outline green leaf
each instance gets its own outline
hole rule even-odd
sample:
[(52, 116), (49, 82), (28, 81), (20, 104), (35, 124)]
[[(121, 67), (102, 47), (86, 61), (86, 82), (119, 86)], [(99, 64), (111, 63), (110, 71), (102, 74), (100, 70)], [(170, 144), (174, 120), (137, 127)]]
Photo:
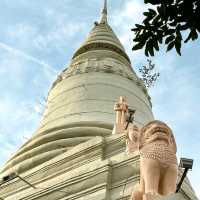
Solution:
[(135, 24), (136, 27), (140, 29), (144, 29), (146, 27), (144, 26), (139, 24)]
[(151, 40), (148, 40), (146, 44), (146, 48), (151, 56), (154, 56), (154, 51), (153, 47), (154, 47), (152, 38)]
[(192, 32), (192, 40), (196, 40), (198, 38), (198, 34), (196, 30), (197, 29), (194, 29), (190, 32)]
[(175, 39), (175, 36), (174, 35), (170, 35), (170, 36), (166, 38), (165, 43), (165, 44), (169, 44), (171, 41)]
[(177, 40), (182, 41), (182, 36), (180, 31), (178, 31), (176, 32), (177, 36)]
[(149, 53), (147, 48), (145, 48), (145, 54), (148, 58), (149, 57)]
[(150, 13), (154, 16), (158, 13), (156, 11), (152, 9), (148, 9)]
[(192, 32), (190, 32), (188, 36), (184, 42), (187, 43), (192, 37)]
[(159, 48), (158, 41), (154, 36), (153, 41), (153, 45), (156, 51), (159, 51)]
[(174, 45), (174, 41), (173, 41), (170, 43), (169, 44), (167, 48), (167, 51), (169, 51), (173, 48), (175, 44)]
[(181, 42), (180, 42), (177, 40), (175, 40), (175, 47), (177, 52), (181, 57)]
[(141, 40), (139, 36), (137, 37), (136, 37), (132, 40), (135, 42), (140, 42)]
[(175, 20), (170, 23), (168, 24), (171, 26), (176, 26), (177, 25), (177, 21)]
[[(197, 29), (200, 34), (200, 25), (197, 25)], [(200, 20), (199, 19), (199, 21), (200, 21)]]
[(150, 14), (149, 12), (144, 12), (143, 15), (148, 17)]
[(153, 46), (150, 46), (149, 51), (150, 54), (153, 58), (154, 54), (154, 51)]
[(143, 42), (140, 42), (133, 46), (132, 50), (138, 50), (143, 48), (145, 44), (144, 40)]
[(190, 39), (194, 40), (198, 38), (198, 34), (195, 29), (192, 29), (188, 36), (184, 42), (187, 43)]
[(165, 35), (170, 35), (175, 33), (175, 29), (170, 29), (170, 28), (166, 30)]
[(163, 37), (160, 33), (158, 36), (157, 34), (158, 40), (158, 41), (161, 45), (163, 41)]
[(159, 4), (160, 4), (162, 0), (145, 0), (146, 3), (150, 3), (154, 5)]
[(160, 16), (161, 15), (157, 15), (152, 22), (152, 24), (157, 24), (160, 19), (161, 19)]

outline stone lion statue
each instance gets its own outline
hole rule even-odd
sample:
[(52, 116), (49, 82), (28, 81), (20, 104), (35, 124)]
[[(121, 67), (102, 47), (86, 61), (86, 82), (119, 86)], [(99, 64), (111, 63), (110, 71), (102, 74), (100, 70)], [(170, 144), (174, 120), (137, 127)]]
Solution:
[(168, 195), (175, 192), (178, 173), (178, 168), (176, 154), (177, 149), (175, 140), (171, 129), (164, 123), (160, 121), (156, 120), (149, 123), (143, 127), (140, 131), (139, 140), (138, 138), (139, 143), (140, 161), (140, 185), (138, 190), (132, 193), (131, 200), (147, 200), (154, 199), (158, 195)]

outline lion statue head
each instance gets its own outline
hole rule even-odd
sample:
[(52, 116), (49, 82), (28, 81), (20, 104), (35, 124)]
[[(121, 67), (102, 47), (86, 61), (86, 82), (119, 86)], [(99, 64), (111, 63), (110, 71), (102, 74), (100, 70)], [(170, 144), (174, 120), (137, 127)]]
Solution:
[(149, 144), (157, 142), (164, 143), (174, 149), (174, 152), (178, 151), (177, 150), (175, 139), (172, 132), (171, 128), (166, 124), (163, 122), (158, 120), (154, 120), (145, 125), (141, 130), (140, 135), (140, 148), (141, 148)]

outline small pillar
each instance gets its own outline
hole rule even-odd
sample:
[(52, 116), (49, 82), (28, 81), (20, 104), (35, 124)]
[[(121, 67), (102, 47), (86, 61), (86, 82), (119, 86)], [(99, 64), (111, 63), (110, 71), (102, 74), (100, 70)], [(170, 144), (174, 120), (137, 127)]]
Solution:
[(123, 133), (125, 129), (126, 125), (126, 118), (128, 110), (128, 106), (126, 98), (122, 96), (120, 96), (119, 101), (114, 105), (114, 109), (116, 112), (116, 119), (114, 127), (112, 134), (116, 134)]

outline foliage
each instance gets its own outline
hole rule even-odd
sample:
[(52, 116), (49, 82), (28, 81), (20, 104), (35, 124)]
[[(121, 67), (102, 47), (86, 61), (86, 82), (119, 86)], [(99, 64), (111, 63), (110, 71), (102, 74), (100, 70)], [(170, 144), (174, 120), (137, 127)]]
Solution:
[(160, 75), (160, 73), (155, 73), (154, 71), (155, 67), (155, 63), (154, 65), (151, 60), (147, 59), (148, 63), (148, 66), (141, 66), (143, 67), (139, 68), (139, 72), (140, 72), (142, 77), (141, 79), (144, 83), (147, 89), (153, 86), (154, 86), (155, 83)]
[(138, 43), (134, 45), (133, 50), (141, 49), (145, 46), (145, 56), (150, 56), (148, 55), (154, 56), (154, 50), (159, 51), (160, 45), (164, 42), (167, 47), (167, 51), (171, 50), (171, 49), (175, 48), (178, 54), (181, 55), (181, 49), (183, 40), (183, 36), (186, 36), (183, 41), (186, 43), (191, 40), (193, 41), (197, 39), (200, 32), (200, 0), (144, 0), (145, 4), (149, 3), (154, 5), (154, 9), (150, 9), (143, 13), (145, 17), (144, 21), (140, 24), (136, 24), (132, 31), (134, 31), (136, 35), (133, 42)]

